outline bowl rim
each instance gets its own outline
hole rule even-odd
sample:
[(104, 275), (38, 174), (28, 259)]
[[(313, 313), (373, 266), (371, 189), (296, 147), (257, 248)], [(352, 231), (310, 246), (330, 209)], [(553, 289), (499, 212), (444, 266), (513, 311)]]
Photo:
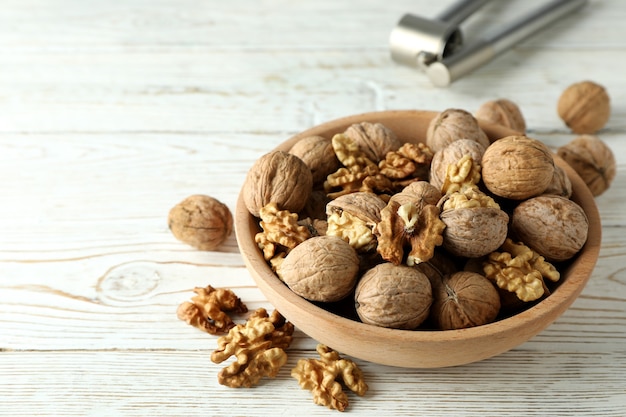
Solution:
[[(444, 343), (456, 340), (470, 340), (502, 337), (513, 329), (524, 329), (528, 340), (549, 325), (571, 305), (589, 280), (598, 257), (601, 243), (601, 226), (599, 213), (594, 198), (582, 180), (571, 167), (555, 154), (555, 163), (564, 170), (572, 182), (574, 191), (571, 198), (583, 208), (589, 220), (589, 232), (587, 241), (577, 256), (565, 270), (560, 271), (562, 276), (574, 268), (577, 273), (568, 275), (551, 294), (524, 311), (488, 324), (464, 329), (450, 330), (408, 330), (392, 329), (370, 325), (330, 312), (295, 294), (272, 272), (253, 239), (245, 234), (258, 227), (258, 221), (248, 211), (243, 200), (243, 189), (239, 195), (236, 206), (235, 225), (238, 245), (247, 267), (259, 287), (272, 305), (306, 334), (323, 344), (334, 345), (315, 331), (306, 331), (302, 327), (309, 328), (308, 324), (292, 320), (295, 308), (310, 317), (333, 323), (343, 329), (363, 334), (367, 338), (386, 338), (390, 336), (417, 343)], [(305, 130), (291, 137), (273, 150), (286, 150), (303, 137), (343, 132), (347, 126), (362, 121), (376, 122), (396, 118), (432, 119), (438, 112), (425, 110), (393, 110), (363, 113), (332, 120)], [(490, 136), (506, 134), (521, 134), (505, 127), (490, 124), (479, 120), (481, 126)], [(340, 343), (346, 353), (374, 362), (397, 366), (407, 366), (397, 363), (391, 357), (388, 361), (373, 360), (366, 355), (352, 354)], [(418, 361), (411, 367), (428, 367)], [(285, 302), (275, 303), (276, 296), (282, 297)], [(489, 353), (479, 360), (495, 355)], [(450, 364), (452, 365), (473, 362), (473, 361)]]

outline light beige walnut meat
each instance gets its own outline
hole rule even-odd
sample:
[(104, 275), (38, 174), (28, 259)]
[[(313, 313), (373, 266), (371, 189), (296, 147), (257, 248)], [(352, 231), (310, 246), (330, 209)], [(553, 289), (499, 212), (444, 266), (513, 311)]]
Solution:
[(307, 227), (298, 223), (298, 215), (285, 210), (279, 210), (276, 203), (270, 203), (260, 209), (260, 225), (263, 230), (255, 235), (255, 241), (259, 247), (263, 252), (264, 258), (268, 261), (278, 256), (283, 256), (299, 244), (311, 237), (311, 232)]
[(312, 175), (313, 183), (316, 184), (322, 183), (328, 175), (336, 171), (339, 167), (339, 162), (334, 151), (330, 140), (320, 136), (310, 136), (301, 139), (293, 145), (289, 152), (298, 157), (310, 168)]
[(186, 301), (179, 305), (177, 312), (178, 318), (195, 327), (210, 334), (216, 334), (228, 332), (235, 325), (231, 318), (227, 313), (244, 313), (248, 311), (246, 305), (235, 294), (231, 289), (216, 289), (209, 285), (205, 288), (197, 287), (193, 291), (197, 294), (191, 298), (191, 302)]
[(597, 83), (590, 81), (583, 81), (572, 84), (565, 89), (558, 100), (557, 111), (561, 118), (574, 133), (583, 134), (592, 134), (604, 127), (608, 120), (611, 112), (609, 95), (604, 87)]
[(476, 118), (491, 123), (507, 127), (516, 131), (522, 134), (526, 132), (526, 123), (523, 115), (518, 105), (512, 101), (507, 99), (498, 99), (483, 103), (479, 108), (475, 114)]
[(548, 260), (556, 261), (564, 261), (570, 259), (581, 250), (587, 239), (589, 226), (586, 214), (578, 204), (564, 197), (553, 195), (542, 195), (522, 202), (513, 211), (511, 222), (511, 228), (516, 237)]
[(557, 149), (557, 154), (569, 164), (578, 174), (583, 180), (594, 196), (599, 196), (610, 187), (616, 175), (616, 160), (614, 154), (607, 144), (596, 136), (587, 135), (583, 135), (576, 138), (567, 144)]
[(433, 296), (434, 300), (431, 310), (431, 316), (440, 330), (447, 330), (473, 327), (493, 322), (498, 315), (500, 308), (500, 297), (497, 290), (491, 282), (482, 275), (474, 272), (460, 271), (433, 281)]
[(515, 243), (508, 237), (498, 252), (491, 253), (483, 264), (483, 270), (487, 278), (495, 282), (499, 288), (516, 294), (519, 299), (525, 302), (535, 301), (549, 292), (543, 278), (555, 282), (560, 279), (560, 274), (553, 265), (548, 262), (541, 256), (523, 243)]
[(305, 205), (312, 191), (313, 181), (311, 170), (301, 159), (294, 155), (281, 151), (273, 151), (261, 157), (253, 164), (246, 177), (243, 187), (243, 199), (247, 208), (252, 215), (259, 218), (261, 208), (270, 203), (276, 203), (279, 210), (287, 210), (294, 213), (299, 212)]
[(381, 216), (380, 212), (387, 205), (384, 201), (374, 193), (368, 192), (355, 192), (338, 197), (327, 204), (326, 209), (328, 226), (326, 234), (330, 236), (336, 236), (345, 240), (358, 251), (365, 252), (374, 249), (378, 243), (373, 233), (373, 228), (380, 222)]
[(432, 151), (423, 143), (416, 144), (410, 143), (405, 143), (396, 151), (391, 151), (386, 154), (383, 160), (379, 162), (380, 173), (390, 179), (399, 181), (412, 179), (421, 180), (427, 180), (429, 176), (429, 172), (433, 155)]
[(356, 284), (359, 268), (359, 258), (355, 250), (346, 242), (339, 237), (331, 236), (320, 236), (311, 238), (299, 245), (288, 254), (277, 270), (277, 274), (293, 292), (304, 298), (314, 301), (329, 302), (338, 301), (346, 297), (353, 289)]
[(210, 251), (219, 247), (233, 231), (233, 217), (228, 207), (213, 197), (202, 195), (193, 195), (186, 198), (171, 209), (168, 215), (168, 225), (173, 235), (178, 239), (198, 249)]
[(416, 329), (428, 316), (433, 299), (431, 285), (429, 279), (418, 269), (406, 266), (384, 263), (376, 266), (365, 273), (357, 285), (355, 293), (355, 303), (358, 316), (365, 323), (383, 327), (399, 329)]
[(316, 349), (321, 359), (300, 359), (290, 373), (298, 382), (301, 387), (312, 392), (314, 403), (324, 406), (343, 412), (349, 405), (348, 395), (343, 391), (341, 381), (350, 390), (360, 396), (364, 396), (368, 389), (362, 372), (356, 363), (348, 359), (341, 358), (337, 352), (322, 344), (318, 344)]
[(515, 200), (522, 200), (542, 194), (548, 187), (552, 181), (554, 174), (554, 160), (550, 149), (540, 141), (524, 136), (510, 136), (500, 139), (491, 144), (486, 150), (482, 159), (482, 180), (489, 191), (498, 196)]
[(434, 152), (436, 152), (453, 142), (460, 139), (467, 139), (478, 142), (485, 147), (489, 146), (490, 141), (485, 133), (480, 127), (477, 121), (471, 113), (461, 109), (447, 109), (436, 116), (429, 124), (426, 137), (426, 145)]
[(220, 337), (217, 342), (218, 347), (211, 355), (211, 361), (218, 364), (233, 356), (237, 359), (218, 373), (218, 382), (231, 388), (248, 387), (254, 386), (264, 377), (275, 377), (287, 360), (285, 350), (291, 344), (294, 325), (288, 322), (276, 310), (269, 316), (266, 310), (261, 308), (254, 312), (248, 319), (245, 324), (240, 324), (232, 328), (227, 335)]
[(486, 147), (475, 141), (465, 139), (461, 139), (453, 142), (444, 148), (436, 152), (433, 157), (431, 165), (429, 180), (432, 185), (441, 190), (445, 179), (449, 165), (456, 165), (464, 157), (469, 156), (473, 162), (480, 166), (484, 152)]
[(380, 123), (361, 122), (352, 125), (345, 130), (344, 135), (353, 140), (358, 147), (368, 159), (376, 163), (385, 158), (385, 155), (389, 152), (398, 150), (403, 144), (393, 131)]

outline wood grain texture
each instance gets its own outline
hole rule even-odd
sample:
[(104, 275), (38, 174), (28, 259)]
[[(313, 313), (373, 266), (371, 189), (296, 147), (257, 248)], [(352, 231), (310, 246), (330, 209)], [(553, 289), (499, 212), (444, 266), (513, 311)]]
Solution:
[[(589, 6), (528, 40), (446, 90), (432, 87), (421, 72), (395, 65), (388, 56), (387, 34), (405, 12), (433, 16), (454, 0), (437, 3), (419, 0), (341, 2), (332, 0), (306, 2), (234, 0), (229, 2), (184, 0), (142, 1), (4, 0), (0, 14), (0, 356), (0, 416), (106, 416), (189, 415), (208, 416), (331, 415), (335, 412), (316, 405), (288, 374), (298, 359), (315, 356), (316, 342), (297, 329), (287, 365), (277, 377), (253, 389), (227, 389), (216, 382), (219, 367), (208, 360), (217, 340), (175, 319), (176, 306), (190, 297), (192, 288), (209, 284), (233, 288), (251, 308), (272, 308), (245, 269), (233, 235), (217, 252), (199, 252), (175, 240), (166, 227), (169, 208), (190, 194), (206, 192), (233, 208), (251, 162), (295, 133), (337, 117), (378, 110), (463, 108), (473, 111), (486, 100), (507, 96), (522, 108), (531, 134), (555, 148), (574, 138), (556, 115), (556, 102), (562, 90), (572, 82), (590, 78), (606, 86), (612, 99), (612, 119), (599, 135), (613, 150), (618, 160), (618, 176), (609, 191), (596, 199), (603, 223), (602, 249), (593, 275), (579, 298), (552, 326), (514, 350), (485, 361), (460, 367), (421, 371), (360, 362), (371, 389), (363, 399), (351, 394), (349, 411), (359, 415), (500, 416), (623, 416), (626, 412), (626, 214), (622, 208), (626, 195), (626, 80), (619, 69), (626, 65), (625, 3), (615, 0), (591, 0)], [(469, 39), (545, 1), (517, 1), (492, 3), (467, 22)]]

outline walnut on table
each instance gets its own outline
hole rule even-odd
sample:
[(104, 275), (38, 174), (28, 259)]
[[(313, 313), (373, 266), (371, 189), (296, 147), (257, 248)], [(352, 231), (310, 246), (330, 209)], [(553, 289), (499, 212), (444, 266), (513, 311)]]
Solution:
[(187, 197), (171, 209), (168, 215), (168, 226), (174, 236), (181, 241), (201, 250), (211, 251), (219, 247), (230, 235), (233, 229), (233, 217), (228, 207), (213, 197), (198, 194)]
[(360, 396), (364, 396), (368, 389), (362, 372), (356, 363), (349, 359), (341, 358), (337, 352), (322, 344), (318, 344), (316, 349), (321, 359), (300, 359), (290, 374), (296, 379), (301, 387), (312, 392), (314, 403), (340, 411), (344, 411), (349, 405), (348, 396), (343, 390), (340, 381), (349, 389)]
[(209, 285), (205, 288), (197, 287), (193, 291), (197, 294), (191, 298), (191, 302), (184, 302), (180, 304), (177, 310), (177, 317), (192, 326), (211, 334), (216, 334), (228, 332), (235, 324), (226, 312), (240, 313), (244, 313), (248, 311), (247, 307), (235, 293), (229, 289), (216, 289)]
[(220, 371), (218, 377), (218, 383), (234, 388), (255, 386), (262, 377), (275, 377), (287, 360), (285, 350), (291, 344), (294, 327), (292, 323), (286, 321), (282, 315), (275, 310), (270, 316), (265, 309), (261, 308), (253, 313), (244, 324), (240, 324), (232, 328), (227, 335), (220, 337), (217, 342), (218, 347), (211, 355), (211, 361), (218, 364), (223, 362), (232, 356), (236, 356), (236, 361)]
[(559, 98), (557, 105), (557, 112), (561, 118), (574, 133), (583, 134), (592, 134), (604, 127), (610, 116), (610, 98), (605, 88), (601, 85), (592, 81), (587, 80), (572, 84), (565, 89)]

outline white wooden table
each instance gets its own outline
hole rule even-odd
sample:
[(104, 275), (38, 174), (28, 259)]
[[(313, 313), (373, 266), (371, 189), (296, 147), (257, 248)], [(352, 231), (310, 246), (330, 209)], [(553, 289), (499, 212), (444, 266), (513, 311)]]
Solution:
[[(614, 107), (607, 128), (598, 134), (615, 152), (619, 165), (615, 185), (597, 200), (603, 221), (603, 247), (591, 280), (576, 303), (552, 326), (518, 348), (483, 362), (453, 368), (420, 370), (386, 367), (358, 360), (371, 389), (363, 399), (351, 394), (348, 411), (357, 415), (495, 416), (626, 415), (626, 215), (624, 210), (626, 149), (626, 1), (592, 0), (589, 6), (530, 39), (447, 89), (433, 88), (422, 73), (391, 62), (386, 38), (397, 21), (406, 11), (431, 17), (451, 2), (419, 0), (378, 1), (132, 0), (1, 0), (0, 15), (0, 416), (192, 416), (333, 415), (334, 411), (316, 405), (288, 373), (299, 358), (315, 356), (315, 342), (297, 329), (288, 362), (275, 380), (266, 380), (254, 389), (230, 389), (217, 384), (218, 366), (208, 360), (217, 340), (176, 319), (176, 306), (190, 297), (193, 286), (231, 287), (252, 308), (271, 307), (246, 271), (233, 235), (217, 252), (199, 252), (175, 240), (166, 225), (168, 209), (188, 195), (202, 193), (216, 197), (233, 209), (244, 176), (254, 160), (296, 132), (328, 120), (370, 110), (463, 108), (473, 112), (485, 101), (505, 96), (517, 102), (526, 116), (530, 135), (556, 147), (574, 138), (555, 113), (560, 92), (571, 83), (589, 78), (606, 86)], [(491, 4), (466, 24), (469, 39), (543, 1), (518, 0)]]

